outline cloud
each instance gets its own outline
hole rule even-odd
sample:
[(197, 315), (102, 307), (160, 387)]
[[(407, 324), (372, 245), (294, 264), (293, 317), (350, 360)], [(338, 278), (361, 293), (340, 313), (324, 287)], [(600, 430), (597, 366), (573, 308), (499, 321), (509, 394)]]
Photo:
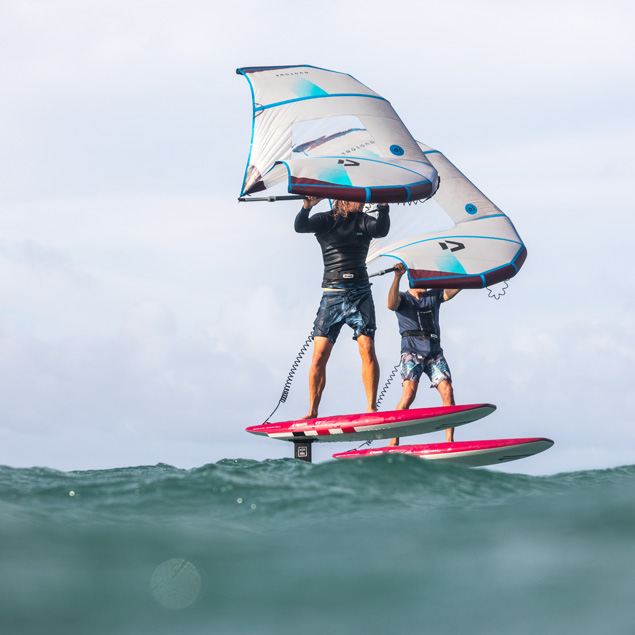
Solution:
[[(242, 428), (261, 421), (275, 406), (288, 371), (311, 328), (320, 295), (321, 256), (314, 238), (292, 232), (297, 203), (237, 204), (249, 148), (252, 110), (248, 85), (233, 73), (237, 66), (304, 62), (350, 73), (389, 99), (415, 137), (440, 149), (511, 217), (529, 249), (528, 261), (501, 301), (491, 301), (485, 292), (464, 292), (442, 310), (444, 341), (460, 401), (492, 401), (500, 406), (493, 416), (461, 430), (457, 438), (546, 435), (557, 441), (552, 451), (511, 469), (552, 471), (627, 463), (635, 398), (628, 382), (633, 362), (633, 334), (628, 319), (634, 303), (629, 238), (634, 135), (632, 4), (615, 0), (601, 4), (540, 1), (527, 8), (498, 2), (403, 3), (389, 11), (379, 2), (322, 3), (319, 12), (284, 0), (273, 12), (253, 1), (217, 6), (202, 1), (84, 3), (66, 0), (54, 4), (15, 0), (0, 9), (0, 80), (6, 88), (0, 111), (4, 123), (0, 157), (0, 355), (2, 416), (0, 462), (17, 465), (39, 464), (70, 469), (164, 461), (187, 467), (230, 456), (288, 456), (288, 447), (248, 437)], [(351, 412), (364, 402), (357, 347), (344, 330), (329, 366), (324, 412)], [(384, 380), (398, 357), (399, 340), (393, 315), (384, 308), (389, 279), (373, 282), (379, 325), (377, 344)], [(294, 418), (306, 409), (307, 358), (300, 367), (289, 399), (275, 417)], [(436, 405), (436, 393), (422, 390), (418, 405)], [(396, 381), (384, 403), (396, 403), (400, 389)], [(338, 46), (324, 46), (324, 33)]]

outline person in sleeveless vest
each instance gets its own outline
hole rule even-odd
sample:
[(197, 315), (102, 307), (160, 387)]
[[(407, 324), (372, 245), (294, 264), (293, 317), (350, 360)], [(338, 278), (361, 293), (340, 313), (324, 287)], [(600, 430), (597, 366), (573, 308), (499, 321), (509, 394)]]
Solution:
[[(387, 307), (396, 313), (401, 339), (400, 373), (402, 378), (403, 393), (396, 410), (409, 409), (416, 396), (420, 378), (424, 372), (431, 381), (431, 388), (437, 388), (442, 398), (443, 406), (455, 405), (451, 374), (441, 346), (439, 315), (440, 305), (456, 296), (460, 290), (434, 289), (429, 290), (410, 288), (405, 292), (399, 292), (400, 281), (406, 270), (405, 265), (401, 262), (395, 266), (394, 279), (388, 294)], [(454, 442), (454, 428), (446, 429), (446, 442)], [(399, 438), (392, 438), (390, 446), (399, 445)]]
[(362, 362), (362, 379), (367, 399), (366, 410), (371, 413), (377, 410), (376, 402), (379, 379), (379, 366), (375, 351), (374, 336), (376, 329), (375, 309), (365, 263), (371, 239), (387, 236), (390, 226), (389, 205), (379, 205), (377, 219), (363, 212), (364, 204), (350, 201), (335, 201), (331, 210), (310, 215), (310, 211), (322, 198), (307, 197), (295, 219), (295, 231), (299, 233), (314, 233), (321, 248), (324, 266), (322, 285), (323, 293), (313, 328), (313, 354), (309, 376), (309, 412), (304, 418), (316, 418), (326, 381), (326, 366), (342, 326), (346, 324), (353, 329), (353, 338), (357, 343)]

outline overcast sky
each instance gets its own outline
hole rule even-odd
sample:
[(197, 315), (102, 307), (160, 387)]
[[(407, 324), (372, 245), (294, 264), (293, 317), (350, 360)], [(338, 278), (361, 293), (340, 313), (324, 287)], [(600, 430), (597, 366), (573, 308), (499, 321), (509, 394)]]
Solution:
[[(534, 475), (635, 464), (635, 392), (632, 382), (635, 353), (632, 192), (635, 169), (635, 10), (631, 2), (537, 1), (526, 3), (456, 1), (278, 3), (133, 0), (5, 0), (0, 6), (0, 464), (71, 470), (163, 463), (189, 468), (226, 458), (264, 459), (292, 456), (292, 444), (247, 435), (243, 428), (263, 422), (276, 405), (290, 366), (309, 333), (320, 296), (321, 257), (315, 238), (292, 231), (297, 203), (237, 204), (252, 134), (249, 84), (234, 71), (244, 65), (307, 64), (347, 72), (389, 100), (415, 138), (440, 150), (510, 216), (528, 249), (528, 260), (501, 300), (489, 299), (487, 291), (465, 291), (441, 309), (443, 345), (453, 373), (457, 403), (494, 402), (499, 409), (488, 418), (457, 430), (456, 440), (546, 435), (556, 443), (547, 453), (497, 468)], [(357, 348), (346, 328), (333, 351), (321, 415), (360, 411), (365, 405)], [(376, 343), (384, 380), (399, 359), (396, 319), (385, 307), (389, 275), (372, 285), (380, 323)], [(308, 353), (275, 420), (295, 419), (307, 411)], [(316, 462), (358, 445), (339, 443), (314, 447)], [(440, 405), (439, 395), (422, 385), (416, 406)], [(384, 409), (396, 406), (401, 388), (396, 380), (384, 400)], [(444, 433), (409, 438), (411, 442), (441, 442)], [(394, 206), (391, 215), (409, 213), (407, 206)]]

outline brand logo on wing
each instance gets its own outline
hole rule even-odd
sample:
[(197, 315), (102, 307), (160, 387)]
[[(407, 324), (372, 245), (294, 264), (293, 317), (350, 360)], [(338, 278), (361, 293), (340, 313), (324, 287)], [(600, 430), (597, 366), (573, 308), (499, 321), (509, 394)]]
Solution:
[[(463, 243), (447, 240), (449, 241), (441, 242), (439, 244), (443, 250), (448, 250), (448, 249), (452, 252), (458, 251), (464, 249), (465, 247)], [(449, 245), (455, 245), (452, 247)]]
[(294, 72), (278, 73), (274, 76), (279, 77), (287, 77), (293, 75), (307, 75), (310, 73), (307, 71), (296, 71)]
[(360, 163), (349, 159), (339, 159), (338, 162), (339, 165), (343, 165), (345, 167), (359, 167)]

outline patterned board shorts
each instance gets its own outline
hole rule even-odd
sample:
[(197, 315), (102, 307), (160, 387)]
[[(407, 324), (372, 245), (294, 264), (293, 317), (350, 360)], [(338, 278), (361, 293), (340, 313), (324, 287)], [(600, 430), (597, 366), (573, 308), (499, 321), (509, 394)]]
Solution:
[(324, 292), (321, 301), (315, 320), (313, 337), (326, 337), (334, 344), (344, 323), (348, 324), (354, 331), (353, 339), (357, 339), (358, 335), (365, 335), (373, 337), (376, 329), (376, 321), (374, 304), (369, 284), (364, 286), (345, 289), (339, 289)]
[(421, 376), (424, 372), (431, 381), (431, 388), (435, 388), (444, 380), (452, 381), (449, 367), (442, 353), (434, 357), (428, 357), (408, 352), (401, 355), (400, 366), (400, 370), (402, 381), (410, 381), (419, 382)]

